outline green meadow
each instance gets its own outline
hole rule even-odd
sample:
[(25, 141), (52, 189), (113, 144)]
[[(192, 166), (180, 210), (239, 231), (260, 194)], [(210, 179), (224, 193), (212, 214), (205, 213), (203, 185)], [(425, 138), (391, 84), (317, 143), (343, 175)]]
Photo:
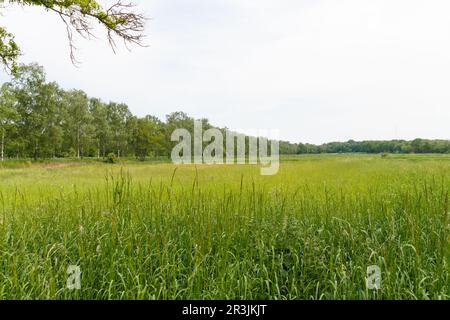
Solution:
[[(450, 299), (450, 200), (450, 155), (316, 155), (283, 157), (278, 175), (261, 177), (259, 167), (248, 165), (196, 165), (176, 166), (170, 163), (126, 161), (114, 165), (93, 161), (6, 162), (0, 166), (0, 299)], [(380, 289), (369, 289), (366, 284), (368, 266), (378, 266), (381, 272)], [(70, 265), (79, 267), (81, 272), (81, 289), (67, 288), (68, 269)]]

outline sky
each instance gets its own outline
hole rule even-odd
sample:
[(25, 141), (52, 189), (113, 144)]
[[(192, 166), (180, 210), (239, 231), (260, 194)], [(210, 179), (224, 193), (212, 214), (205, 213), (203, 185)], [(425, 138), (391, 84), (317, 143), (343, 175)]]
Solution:
[[(49, 81), (57, 81), (62, 87), (82, 89), (90, 96), (128, 104), (132, 112), (139, 116), (150, 114), (164, 119), (166, 114), (181, 110), (196, 118), (208, 118), (214, 125), (241, 130), (277, 130), (281, 139), (293, 142), (321, 143), (334, 141), (431, 138), (450, 139), (450, 2), (446, 0), (240, 0), (135, 0), (137, 8), (149, 18), (146, 28), (146, 48), (132, 47), (130, 52), (123, 46), (114, 54), (108, 45), (102, 29), (95, 30), (98, 40), (76, 39), (78, 66), (71, 65), (66, 30), (59, 17), (37, 8), (10, 6), (3, 10), (0, 23), (13, 33), (24, 54), (20, 61), (26, 63), (35, 61), (44, 66)], [(8, 81), (3, 72), (0, 81)], [(112, 2), (99, 0), (103, 5)]]

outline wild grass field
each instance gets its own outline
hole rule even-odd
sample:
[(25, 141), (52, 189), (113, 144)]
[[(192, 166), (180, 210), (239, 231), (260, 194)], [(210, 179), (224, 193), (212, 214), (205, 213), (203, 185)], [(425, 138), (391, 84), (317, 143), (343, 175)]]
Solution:
[[(0, 169), (0, 299), (450, 299), (450, 212), (449, 203), (450, 181), (450, 156), (415, 155), (381, 157), (377, 155), (323, 155), (282, 158), (279, 174), (272, 176), (260, 176), (259, 167), (250, 165), (176, 166), (171, 164), (129, 163), (110, 165), (94, 162), (74, 163), (17, 163)], [(379, 290), (369, 290), (366, 285), (367, 266), (377, 265), (381, 271), (381, 286)], [(67, 289), (67, 270), (70, 265), (79, 266), (81, 271), (81, 290)]]

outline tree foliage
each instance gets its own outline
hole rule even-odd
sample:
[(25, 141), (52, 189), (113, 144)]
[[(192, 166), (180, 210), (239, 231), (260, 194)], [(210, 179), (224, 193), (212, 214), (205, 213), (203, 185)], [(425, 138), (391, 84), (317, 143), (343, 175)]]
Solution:
[[(53, 82), (48, 82), (43, 68), (37, 64), (19, 65), (10, 82), (4, 83), (0, 88), (0, 138), (1, 154), (6, 158), (35, 158), (74, 157), (79, 158), (88, 157), (107, 158), (114, 154), (116, 158), (131, 156), (143, 160), (149, 157), (169, 156), (176, 142), (171, 141), (171, 133), (178, 128), (184, 128), (194, 135), (194, 119), (183, 112), (174, 112), (166, 116), (165, 122), (150, 114), (140, 118), (132, 114), (126, 104), (113, 102), (105, 102), (96, 98), (91, 98), (81, 90), (65, 90)], [(360, 141), (334, 142), (321, 145), (294, 143), (280, 141), (280, 154), (339, 153), (450, 153), (450, 140), (434, 140), (416, 139), (412, 141), (397, 140), (387, 141)], [(213, 127), (207, 119), (201, 119), (204, 131)], [(249, 139), (244, 140), (248, 149)], [(226, 129), (222, 128), (223, 136)]]
[(293, 152), (283, 152), (290, 154), (307, 154), (330, 153), (450, 153), (450, 140), (438, 140), (416, 139), (411, 141), (403, 140), (377, 141), (356, 141), (350, 140), (346, 142), (333, 142), (320, 145), (306, 144), (290, 144), (288, 147), (285, 142), (284, 146), (280, 145), (280, 148), (288, 149)]
[[(94, 23), (100, 24), (106, 31), (106, 37), (114, 51), (118, 39), (122, 40), (126, 46), (133, 44), (141, 46), (143, 45), (145, 23), (145, 18), (142, 14), (134, 12), (135, 4), (118, 0), (108, 8), (104, 8), (98, 1), (92, 0), (4, 0), (0, 0), (0, 6), (6, 3), (24, 6), (36, 6), (59, 16), (66, 27), (70, 50), (70, 56), (73, 62), (76, 62), (75, 52), (74, 33), (78, 34), (85, 38), (91, 38)], [(14, 35), (8, 32), (5, 27), (0, 27), (0, 62), (7, 68), (16, 72), (17, 64), (17, 59), (20, 54), (20, 48), (14, 40)]]

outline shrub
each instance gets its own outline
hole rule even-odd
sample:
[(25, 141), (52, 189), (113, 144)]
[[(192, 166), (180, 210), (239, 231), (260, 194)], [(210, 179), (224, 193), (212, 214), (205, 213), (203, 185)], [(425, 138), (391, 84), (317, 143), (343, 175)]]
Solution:
[(109, 153), (106, 158), (105, 162), (108, 163), (112, 164), (117, 163), (117, 158), (115, 154), (113, 153)]

